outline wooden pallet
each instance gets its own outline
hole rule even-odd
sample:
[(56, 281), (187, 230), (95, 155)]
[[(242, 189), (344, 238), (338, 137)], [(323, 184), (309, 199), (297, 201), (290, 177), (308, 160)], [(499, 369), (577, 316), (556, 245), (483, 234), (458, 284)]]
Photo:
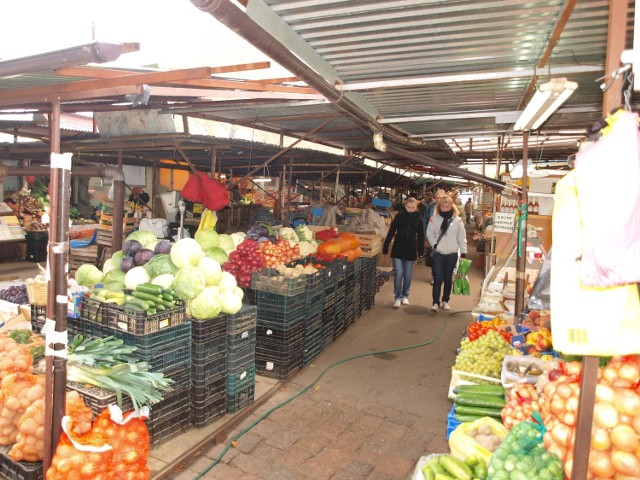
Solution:
[(71, 272), (74, 272), (80, 265), (85, 264), (91, 264), (96, 265), (98, 258), (98, 245), (93, 244), (88, 246), (79, 248), (71, 248), (69, 256), (69, 267)]
[(371, 234), (362, 234), (358, 233), (356, 234), (360, 241), (360, 246), (363, 252), (362, 256), (368, 258), (373, 257), (382, 252), (382, 248), (383, 240), (379, 235)]

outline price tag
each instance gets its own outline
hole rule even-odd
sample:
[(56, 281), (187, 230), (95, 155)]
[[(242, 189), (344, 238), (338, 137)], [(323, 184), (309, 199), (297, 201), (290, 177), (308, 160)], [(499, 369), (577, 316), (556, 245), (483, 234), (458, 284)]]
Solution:
[(515, 213), (496, 212), (494, 222), (494, 232), (503, 232), (510, 233), (514, 231), (515, 219)]

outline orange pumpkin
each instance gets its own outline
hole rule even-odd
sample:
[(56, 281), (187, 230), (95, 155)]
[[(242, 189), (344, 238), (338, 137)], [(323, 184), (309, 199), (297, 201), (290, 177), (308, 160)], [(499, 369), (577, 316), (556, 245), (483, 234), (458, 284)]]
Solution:
[(327, 241), (320, 244), (317, 250), (319, 254), (326, 255), (337, 255), (341, 253), (342, 249), (342, 245), (338, 240), (332, 239)]
[(360, 241), (358, 237), (354, 234), (349, 232), (343, 232), (338, 235), (338, 238), (344, 239), (348, 241), (349, 248), (345, 249), (348, 250), (354, 249), (360, 246)]
[(362, 254), (362, 251), (360, 247), (356, 247), (356, 248), (348, 250), (344, 252), (342, 252), (342, 255), (346, 257), (348, 262), (352, 262)]

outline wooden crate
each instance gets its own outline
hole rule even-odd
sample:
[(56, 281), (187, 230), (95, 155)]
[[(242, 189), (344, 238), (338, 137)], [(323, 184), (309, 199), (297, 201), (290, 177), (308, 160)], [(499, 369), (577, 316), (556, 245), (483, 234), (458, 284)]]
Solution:
[[(111, 215), (101, 214), (100, 221), (98, 226), (99, 230), (107, 231), (111, 231), (113, 227), (113, 218)], [(123, 232), (129, 232), (133, 230), (137, 227), (137, 219), (132, 217), (124, 217), (123, 220)]]
[(379, 235), (371, 234), (359, 234), (358, 232), (357, 236), (360, 240), (360, 246), (363, 252), (362, 256), (367, 257), (373, 257), (378, 254), (381, 253), (382, 249), (383, 239)]
[(71, 272), (75, 272), (80, 265), (85, 264), (91, 264), (96, 265), (98, 258), (98, 245), (93, 244), (88, 246), (79, 248), (71, 248), (69, 256), (69, 266)]

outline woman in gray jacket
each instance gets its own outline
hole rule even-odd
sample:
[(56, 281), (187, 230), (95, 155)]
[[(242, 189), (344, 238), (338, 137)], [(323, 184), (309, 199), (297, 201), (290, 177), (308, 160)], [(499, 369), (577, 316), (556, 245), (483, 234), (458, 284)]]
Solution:
[[(432, 259), (432, 270), (434, 282), (433, 287), (433, 302), (432, 311), (437, 312), (440, 307), (444, 310), (450, 310), (449, 300), (452, 288), (452, 281), (453, 271), (458, 261), (458, 255), (464, 258), (467, 252), (467, 243), (464, 223), (459, 216), (453, 200), (449, 195), (444, 195), (437, 205), (435, 214), (431, 217), (427, 229), (427, 237), (429, 244), (433, 246), (435, 252)], [(440, 298), (443, 282), (442, 302)]]

